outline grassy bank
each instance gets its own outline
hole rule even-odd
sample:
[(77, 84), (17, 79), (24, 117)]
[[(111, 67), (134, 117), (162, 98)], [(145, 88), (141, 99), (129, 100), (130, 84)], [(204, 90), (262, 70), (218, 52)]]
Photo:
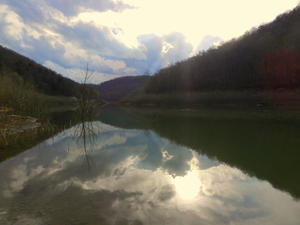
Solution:
[(50, 96), (40, 92), (30, 83), (25, 81), (16, 73), (1, 69), (0, 74), (0, 161), (38, 143), (42, 140), (52, 135), (61, 130), (62, 126), (57, 125), (51, 121), (50, 114), (56, 111), (63, 111), (67, 109), (75, 109), (77, 105), (77, 101), (75, 98), (58, 96)]
[(13, 109), (17, 113), (23, 115), (29, 115), (40, 118), (48, 112), (54, 108), (67, 106), (71, 107), (76, 105), (76, 100), (70, 97), (54, 96), (50, 96), (42, 93), (36, 89), (33, 85), (29, 83), (24, 81), (17, 73), (6, 71), (0, 71), (0, 106), (8, 107)]
[(132, 95), (121, 101), (121, 104), (137, 106), (147, 106), (181, 108), (213, 107), (220, 108), (291, 108), (300, 108), (300, 90), (287, 90), (265, 91), (244, 90), (246, 91), (220, 91), (198, 92), (181, 93), (163, 94), (146, 94), (142, 93), (137, 95)]

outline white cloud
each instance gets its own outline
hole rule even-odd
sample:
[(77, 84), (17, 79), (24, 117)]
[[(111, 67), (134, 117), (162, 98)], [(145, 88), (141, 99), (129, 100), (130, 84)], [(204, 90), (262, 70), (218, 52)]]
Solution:
[[(240, 35), (251, 28), (272, 20), (279, 14), (293, 8), (298, 4), (298, 0), (273, 1), (269, 0), (263, 1), (257, 0), (247, 1), (233, 0), (223, 1), (213, 0), (209, 1), (201, 0), (163, 0), (100, 0), (80, 0), (75, 2), (71, 0), (3, 0), (0, 4), (0, 43), (45, 65), (50, 61), (68, 70), (68, 74), (62, 74), (76, 80), (80, 78), (71, 70), (76, 70), (88, 61), (93, 65), (93, 69), (102, 77), (116, 76), (142, 74), (149, 71), (153, 73), (165, 66), (198, 53), (199, 50), (204, 50), (221, 40), (227, 40)], [(102, 79), (95, 79), (96, 83)]]
[[(43, 65), (59, 73), (80, 83), (82, 83), (84, 79), (85, 69), (81, 68), (65, 68), (55, 63), (50, 61), (46, 61)], [(88, 83), (93, 83), (98, 84), (103, 82), (109, 80), (119, 77), (124, 76), (124, 74), (123, 73), (119, 74), (113, 74), (103, 73), (94, 71), (90, 71), (92, 75), (88, 81)]]
[(159, 36), (151, 34), (146, 35), (142, 35), (138, 37), (138, 41), (142, 44), (143, 51), (147, 58), (147, 68), (150, 73), (154, 73), (161, 68), (191, 56), (193, 48), (191, 44), (187, 42), (186, 38), (183, 34), (175, 32), (164, 36)]
[(200, 51), (205, 51), (209, 49), (211, 47), (216, 45), (217, 46), (222, 40), (221, 38), (208, 35), (209, 36), (205, 36), (199, 44), (200, 45), (196, 48), (196, 52), (194, 53), (198, 53)]
[(2, 28), (5, 34), (9, 36), (9, 38), (13, 39), (17, 41), (22, 41), (25, 34), (33, 38), (39, 38), (40, 36), (39, 32), (38, 32), (30, 26), (26, 26), (21, 17), (16, 13), (8, 6), (4, 5), (0, 5), (0, 11), (1, 17), (0, 21), (2, 22), (4, 26)]

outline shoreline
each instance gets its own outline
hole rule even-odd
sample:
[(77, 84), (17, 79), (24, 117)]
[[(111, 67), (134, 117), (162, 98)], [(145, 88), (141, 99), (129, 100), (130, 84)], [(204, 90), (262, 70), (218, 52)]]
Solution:
[(149, 108), (157, 107), (162, 108), (176, 108), (174, 109), (183, 108), (188, 108), (195, 109), (208, 107), (212, 108), (245, 109), (272, 109), (276, 108), (287, 109), (300, 109), (300, 90), (287, 90), (267, 91), (245, 90), (243, 91), (211, 91), (201, 92), (179, 93), (149, 94), (142, 93), (128, 96), (119, 102), (119, 105), (130, 106), (135, 106)]

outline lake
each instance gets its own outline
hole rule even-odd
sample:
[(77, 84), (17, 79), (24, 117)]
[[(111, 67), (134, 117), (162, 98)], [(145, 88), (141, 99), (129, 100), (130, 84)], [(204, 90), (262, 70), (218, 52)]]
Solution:
[(11, 158), (0, 163), (0, 224), (25, 225), (147, 225), (158, 224), (167, 225), (188, 224), (206, 225), (210, 224), (261, 225), (300, 225), (300, 160), (300, 121), (278, 117), (272, 118), (259, 114), (224, 113), (220, 116), (195, 110), (127, 110), (111, 107), (100, 110), (95, 120), (88, 125), (94, 131), (84, 139), (77, 135), (80, 124), (72, 127)]

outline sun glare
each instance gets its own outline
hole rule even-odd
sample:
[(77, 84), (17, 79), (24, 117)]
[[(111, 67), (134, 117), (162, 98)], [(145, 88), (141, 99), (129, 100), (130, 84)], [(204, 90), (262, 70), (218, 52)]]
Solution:
[(190, 171), (184, 176), (178, 176), (174, 178), (174, 183), (176, 192), (180, 199), (181, 198), (183, 200), (192, 200), (196, 197), (198, 196), (200, 189), (201, 185), (199, 177), (199, 174), (195, 171)]
[[(166, 0), (162, 1), (158, 0), (145, 1), (129, 0), (122, 1), (129, 4), (134, 8), (120, 12), (107, 11), (103, 12), (92, 11), (81, 13), (71, 20), (76, 23), (80, 21), (87, 22), (91, 22), (100, 26), (105, 26), (118, 29), (120, 32), (114, 33), (114, 37), (129, 47), (138, 47), (137, 36), (144, 34), (154, 34), (160, 36), (166, 35), (173, 32), (179, 32), (184, 34), (188, 42), (196, 49), (202, 39), (208, 35), (218, 37), (225, 41), (241, 35), (248, 30), (263, 23), (269, 22), (281, 13), (296, 6), (299, 0), (282, 1), (273, 5), (273, 1), (245, 1), (235, 0), (221, 1), (213, 0), (209, 1), (199, 0)], [(255, 11), (255, 17), (252, 15)]]

